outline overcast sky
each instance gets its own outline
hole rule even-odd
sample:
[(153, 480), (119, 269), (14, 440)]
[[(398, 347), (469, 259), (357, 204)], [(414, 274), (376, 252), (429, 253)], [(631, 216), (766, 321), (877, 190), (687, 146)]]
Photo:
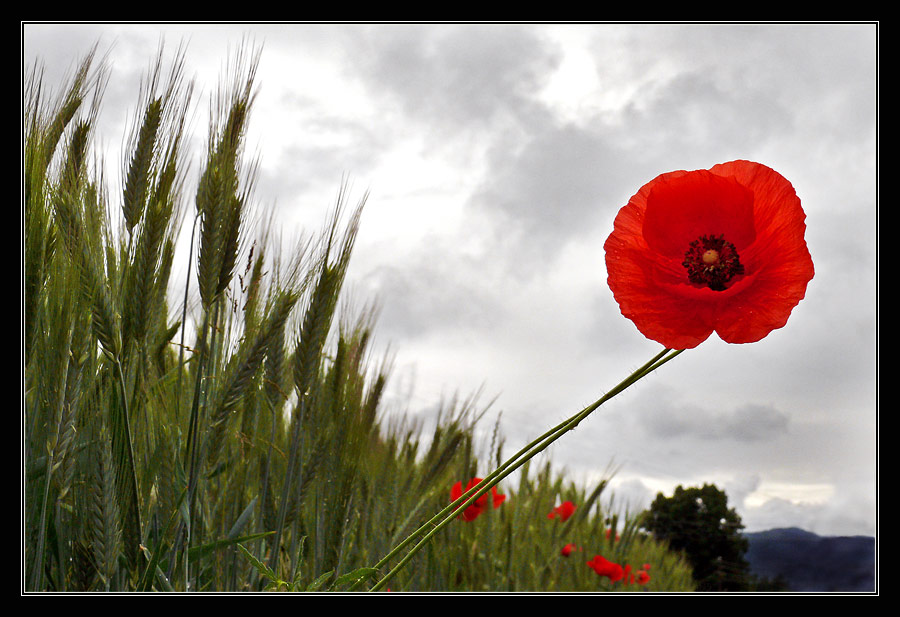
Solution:
[(164, 36), (167, 59), (184, 43), (186, 76), (196, 81), (196, 167), (206, 135), (208, 101), (241, 41), (262, 47), (248, 149), (260, 159), (255, 198), (262, 208), (273, 208), (284, 236), (320, 230), (344, 177), (349, 178), (351, 204), (370, 191), (348, 280), (351, 297), (380, 301), (375, 344), (395, 357), (388, 409), (429, 420), (440, 400), (481, 392), (482, 407), (493, 401), (481, 426), (488, 435), (499, 414), (509, 453), (593, 401), (660, 350), (621, 315), (606, 282), (603, 246), (616, 213), (641, 186), (664, 171), (701, 169), (739, 158), (769, 165), (793, 183), (807, 215), (807, 240), (817, 273), (785, 326), (753, 345), (727, 345), (714, 336), (607, 404), (551, 448), (548, 456), (576, 482), (596, 482), (612, 463), (618, 468), (613, 484), (616, 505), (644, 508), (659, 491), (711, 482), (724, 489), (749, 531), (795, 525), (826, 536), (876, 533), (877, 359), (877, 62), (876, 26), (869, 24), (800, 25), (522, 24), (331, 24), (204, 25), (26, 24), (23, 28), (23, 67), (43, 61), (48, 84), (53, 85), (97, 42), (111, 69), (97, 136), (109, 152), (119, 147), (137, 102), (137, 87)]

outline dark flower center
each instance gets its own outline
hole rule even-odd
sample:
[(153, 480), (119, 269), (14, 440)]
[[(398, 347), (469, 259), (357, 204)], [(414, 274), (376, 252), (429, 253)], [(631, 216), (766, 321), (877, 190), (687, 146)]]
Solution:
[(716, 291), (722, 291), (726, 289), (725, 284), (736, 275), (744, 273), (744, 268), (739, 260), (739, 256), (733, 244), (724, 240), (724, 236), (704, 235), (690, 243), (682, 264), (687, 270), (690, 282), (708, 287)]

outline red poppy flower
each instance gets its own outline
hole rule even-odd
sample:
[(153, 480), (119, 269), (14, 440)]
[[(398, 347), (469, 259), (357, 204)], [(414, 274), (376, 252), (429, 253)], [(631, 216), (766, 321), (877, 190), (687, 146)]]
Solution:
[(569, 543), (564, 546), (561, 550), (561, 556), (568, 557), (574, 550), (581, 551), (581, 547), (577, 547), (575, 544)]
[(745, 343), (758, 341), (785, 324), (792, 310), (804, 296), (808, 282), (814, 277), (814, 267), (805, 242), (805, 213), (791, 184), (777, 172), (761, 164), (740, 160), (717, 165), (708, 170), (674, 171), (660, 175), (642, 187), (619, 212), (605, 247), (609, 286), (622, 312), (644, 335), (672, 349), (694, 348), (714, 331), (727, 343)]
[[(470, 506), (466, 508), (460, 516), (467, 522), (474, 520), (485, 510), (487, 505), (488, 495), (485, 493), (477, 498)], [(467, 485), (464, 492), (461, 482), (457, 482), (451, 489), (450, 493), (451, 503), (459, 498), (467, 491), (481, 482), (482, 478), (472, 478)], [(491, 490), (493, 507), (498, 508), (505, 500), (507, 496), (498, 493), (496, 487), (492, 487)]]
[(552, 519), (558, 517), (563, 521), (566, 521), (573, 514), (577, 507), (570, 501), (564, 501), (561, 505), (554, 508), (552, 510), (547, 516), (548, 519)]
[(636, 580), (637, 584), (642, 585), (646, 584), (650, 579), (648, 572), (644, 570), (639, 570), (637, 574), (637, 578)]
[(587, 562), (587, 565), (593, 569), (598, 575), (608, 577), (613, 584), (622, 579), (624, 575), (624, 571), (621, 565), (609, 561), (600, 555), (595, 555), (592, 560)]
[[(612, 536), (612, 530), (611, 528), (607, 528), (605, 532), (605, 536), (608, 541)], [(614, 538), (614, 541), (619, 541), (620, 539), (620, 534), (616, 534)]]

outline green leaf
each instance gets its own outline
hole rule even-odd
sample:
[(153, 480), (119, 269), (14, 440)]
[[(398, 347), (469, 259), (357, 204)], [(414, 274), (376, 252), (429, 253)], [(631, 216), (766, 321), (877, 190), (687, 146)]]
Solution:
[(225, 547), (235, 545), (241, 542), (247, 542), (262, 538), (270, 535), (275, 532), (263, 532), (235, 538), (228, 538), (216, 541), (189, 549), (189, 558), (193, 560), (206, 555), (215, 550)]
[(306, 591), (310, 592), (319, 590), (333, 574), (333, 570), (329, 570), (329, 571), (321, 575), (307, 587)]
[(241, 544), (237, 543), (237, 547), (245, 556), (261, 575), (269, 579), (270, 581), (277, 582), (277, 577), (274, 571), (270, 569), (267, 565), (258, 559)]
[(342, 585), (354, 583), (370, 578), (375, 574), (376, 570), (374, 567), (363, 567), (347, 573), (339, 577), (333, 584), (332, 589)]
[(254, 497), (238, 518), (227, 535), (226, 539), (233, 539), (237, 537), (248, 521), (256, 504), (258, 497)]

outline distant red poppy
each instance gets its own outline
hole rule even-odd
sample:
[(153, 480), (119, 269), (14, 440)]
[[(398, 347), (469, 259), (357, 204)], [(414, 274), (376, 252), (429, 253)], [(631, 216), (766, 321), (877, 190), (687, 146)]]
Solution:
[(599, 575), (608, 577), (613, 584), (624, 577), (624, 571), (621, 565), (613, 562), (609, 561), (600, 555), (596, 555), (586, 564), (590, 567)]
[(498, 494), (496, 487), (492, 487), (491, 491), (492, 493), (492, 504), (495, 509), (499, 507), (506, 500), (507, 496), (504, 494)]
[[(611, 528), (607, 528), (605, 532), (605, 535), (606, 539), (610, 539), (612, 536), (612, 530)], [(615, 534), (614, 539), (614, 541), (619, 541), (620, 539), (620, 534)]]
[(638, 571), (636, 580), (637, 584), (642, 585), (646, 584), (650, 579), (649, 573), (644, 569)]
[(672, 349), (695, 348), (714, 331), (727, 343), (747, 343), (761, 340), (773, 330), (784, 326), (792, 310), (805, 295), (807, 285), (814, 275), (814, 268), (805, 240), (805, 213), (792, 185), (777, 172), (761, 164), (740, 160), (717, 165), (708, 170), (674, 171), (660, 175), (642, 187), (617, 214), (613, 231), (605, 243), (608, 283), (622, 312), (646, 336)]
[(554, 507), (550, 513), (548, 513), (547, 518), (551, 519), (559, 517), (562, 521), (566, 521), (573, 514), (577, 507), (570, 501), (565, 501), (560, 506)]
[(581, 547), (577, 547), (575, 544), (569, 543), (564, 546), (561, 550), (561, 556), (568, 557), (574, 550), (581, 551)]
[[(459, 517), (464, 519), (467, 523), (474, 520), (485, 510), (487, 505), (488, 495), (485, 493), (479, 497), (468, 507), (463, 512)], [(471, 478), (464, 491), (461, 482), (457, 482), (451, 489), (450, 493), (451, 503), (459, 498), (467, 491), (482, 481), (482, 478)], [(498, 493), (496, 487), (492, 487), (491, 491), (493, 507), (497, 508), (506, 500), (506, 495)]]

